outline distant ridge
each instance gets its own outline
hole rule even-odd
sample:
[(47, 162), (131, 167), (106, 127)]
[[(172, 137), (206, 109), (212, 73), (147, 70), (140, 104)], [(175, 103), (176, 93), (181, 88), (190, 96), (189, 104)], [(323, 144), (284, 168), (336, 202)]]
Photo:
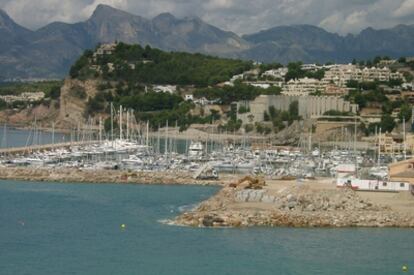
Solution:
[(342, 36), (328, 32), (321, 28), (309, 25), (280, 26), (241, 37), (232, 32), (225, 31), (204, 22), (199, 18), (177, 18), (169, 13), (163, 13), (153, 18), (149, 19), (101, 4), (95, 10), (88, 20), (73, 24), (54, 22), (36, 31), (32, 31), (18, 25), (4, 11), (0, 10), (0, 79), (25, 78), (60, 78), (65, 76), (73, 62), (78, 58), (85, 49), (93, 48), (99, 43), (118, 41), (147, 45), (169, 51), (197, 52), (220, 56), (268, 62), (277, 62), (286, 63), (291, 61), (316, 62), (349, 62), (353, 59), (367, 59), (379, 55), (387, 55), (394, 57), (414, 55), (414, 25), (399, 25), (393, 28), (381, 30), (367, 28), (357, 35)]

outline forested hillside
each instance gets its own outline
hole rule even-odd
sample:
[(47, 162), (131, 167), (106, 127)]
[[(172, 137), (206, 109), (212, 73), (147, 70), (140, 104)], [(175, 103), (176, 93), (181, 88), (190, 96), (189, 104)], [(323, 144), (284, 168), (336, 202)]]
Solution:
[(144, 48), (139, 45), (128, 45), (123, 43), (119, 43), (111, 54), (98, 55), (95, 59), (92, 51), (86, 51), (70, 70), (70, 77), (84, 79), (95, 77), (101, 77), (107, 80), (125, 81), (129, 83), (164, 84), (204, 86), (216, 84), (230, 79), (233, 75), (238, 74), (251, 68), (253, 63), (244, 61), (231, 59), (223, 59), (199, 54), (195, 54), (172, 52), (168, 53), (148, 46)]

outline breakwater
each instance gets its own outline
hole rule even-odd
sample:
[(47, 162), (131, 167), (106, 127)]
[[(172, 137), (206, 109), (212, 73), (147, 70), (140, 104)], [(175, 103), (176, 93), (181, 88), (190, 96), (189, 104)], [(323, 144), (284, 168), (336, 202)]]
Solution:
[[(232, 184), (225, 187), (217, 194), (201, 204), (195, 210), (184, 213), (171, 222), (172, 224), (199, 227), (249, 227), (253, 226), (288, 227), (395, 227), (414, 228), (414, 214), (408, 210), (414, 205), (414, 197), (407, 194), (398, 194), (390, 201), (374, 202), (362, 196), (362, 194), (349, 189), (338, 189), (333, 187), (331, 183), (324, 183), (316, 182), (304, 184), (298, 184), (294, 182), (274, 182), (262, 188), (246, 189), (251, 185), (243, 183), (239, 184)], [(405, 203), (407, 209), (402, 209), (397, 206), (401, 202)]]
[(54, 182), (95, 183), (108, 183), (131, 184), (167, 184), (172, 185), (176, 184), (185, 185), (221, 185), (224, 181), (212, 180), (197, 180), (193, 179), (192, 174), (183, 172), (178, 173), (157, 171), (153, 172), (133, 172), (117, 170), (90, 169), (60, 168), (38, 168), (26, 167), (22, 168), (10, 167), (2, 167), (0, 170), (0, 179), (7, 180), (37, 181)]

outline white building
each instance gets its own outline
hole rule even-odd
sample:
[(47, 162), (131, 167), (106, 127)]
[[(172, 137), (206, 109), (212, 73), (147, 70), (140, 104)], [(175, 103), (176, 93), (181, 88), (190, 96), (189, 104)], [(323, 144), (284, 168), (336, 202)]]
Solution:
[(238, 80), (242, 80), (244, 79), (244, 75), (242, 74), (237, 74), (239, 75), (234, 75), (230, 80), (231, 83), (233, 83)]
[(249, 83), (251, 82), (247, 83), (251, 86), (259, 88), (266, 89), (270, 88), (272, 85), (268, 83)]
[(172, 94), (176, 92), (177, 88), (177, 86), (171, 85), (157, 85), (153, 87), (153, 91), (158, 93), (161, 92), (168, 93)]
[(386, 191), (390, 192), (409, 191), (410, 189), (410, 184), (405, 182), (399, 182), (380, 180), (365, 180), (352, 177), (338, 177), (336, 182), (337, 187), (350, 187), (355, 190), (370, 191)]
[(380, 68), (374, 67), (370, 68), (366, 67), (362, 69), (359, 68), (355, 65), (350, 64), (346, 65), (336, 65), (332, 67), (332, 68), (325, 72), (325, 76), (322, 81), (324, 85), (329, 83), (334, 84), (340, 87), (345, 87), (347, 83), (352, 80), (360, 82), (372, 82), (377, 80), (382, 82), (386, 82), (392, 79), (400, 79), (404, 80), (404, 76), (398, 72), (393, 73), (389, 68), (385, 67)]
[(45, 95), (45, 93), (43, 92), (26, 92), (19, 95), (8, 95), (0, 96), (0, 99), (5, 101), (7, 103), (12, 103), (17, 101), (28, 102), (35, 102), (44, 99)]
[(194, 100), (194, 96), (191, 94), (185, 94), (184, 98), (186, 102), (187, 101), (193, 101)]
[(94, 58), (95, 57), (99, 55), (108, 55), (112, 54), (112, 53), (116, 48), (117, 44), (116, 43), (112, 43), (110, 44), (103, 44), (98, 48), (94, 54)]
[(215, 104), (216, 104), (220, 101), (218, 99), (210, 100), (206, 99), (208, 98), (202, 97), (201, 98), (195, 99), (192, 101), (196, 104), (203, 106)]
[(270, 77), (276, 79), (284, 79), (286, 75), (288, 72), (288, 68), (283, 67), (283, 68), (274, 69), (266, 71), (262, 74), (262, 77)]
[(293, 79), (287, 82), (285, 86), (283, 87), (282, 94), (294, 96), (305, 96), (314, 93), (323, 89), (323, 87), (318, 79), (309, 78), (305, 77), (306, 78), (298, 79)]

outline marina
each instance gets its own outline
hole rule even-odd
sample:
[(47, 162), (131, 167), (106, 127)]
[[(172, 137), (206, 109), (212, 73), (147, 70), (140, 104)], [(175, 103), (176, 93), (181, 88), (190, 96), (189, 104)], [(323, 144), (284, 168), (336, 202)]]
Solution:
[(79, 137), (68, 142), (5, 148), (0, 149), (0, 162), (2, 167), (58, 169), (74, 169), (98, 171), (105, 170), (135, 172), (160, 172), (172, 174), (185, 173), (195, 179), (219, 179), (221, 175), (246, 175), (263, 176), (270, 179), (312, 179), (316, 177), (326, 177), (335, 179), (338, 187), (348, 186), (351, 181), (351, 186), (360, 190), (405, 191), (411, 190), (409, 184), (404, 182), (394, 183), (390, 181), (387, 164), (392, 163), (393, 159), (382, 155), (380, 151), (359, 151), (353, 150), (351, 145), (347, 149), (321, 149), (311, 143), (311, 139), (304, 138), (299, 147), (282, 147), (264, 143), (256, 144), (246, 138), (241, 141), (234, 141), (223, 138), (221, 142), (209, 140), (179, 140), (171, 129), (166, 128), (156, 133), (150, 133), (147, 125), (136, 126), (126, 123), (126, 128), (116, 131), (112, 128), (109, 137), (104, 137), (103, 131), (100, 127), (96, 133), (78, 133), (69, 135)]

